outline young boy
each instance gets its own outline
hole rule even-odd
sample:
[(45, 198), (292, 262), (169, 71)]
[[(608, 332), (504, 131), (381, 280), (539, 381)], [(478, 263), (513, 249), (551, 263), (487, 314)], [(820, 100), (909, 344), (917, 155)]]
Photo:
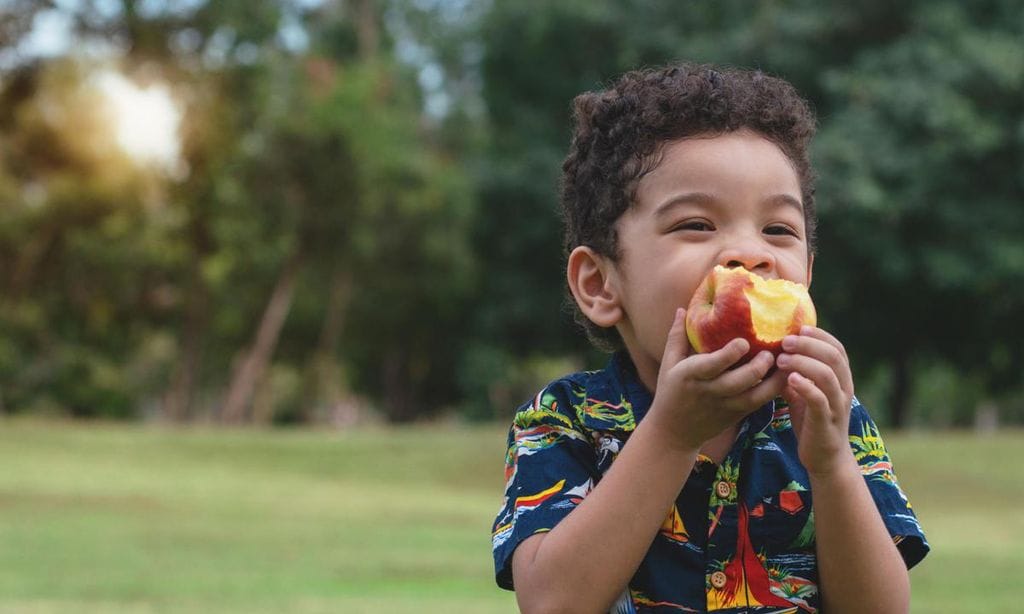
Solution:
[(566, 228), (568, 284), (580, 319), (594, 342), (615, 352), (605, 370), (572, 374), (552, 383), (516, 413), (509, 438), (504, 503), (493, 528), (493, 545), (498, 585), (514, 590), (523, 612), (817, 612), (906, 612), (909, 608), (908, 568), (924, 558), (929, 546), (894, 475), (877, 428), (856, 398), (848, 359), (841, 343), (821, 328), (808, 327), (785, 339), (778, 359), (767, 352), (736, 366), (750, 346), (739, 338), (714, 353), (696, 354), (690, 349), (684, 328), (684, 310), (700, 281), (716, 265), (741, 266), (764, 277), (811, 284), (815, 219), (813, 179), (807, 148), (814, 131), (814, 116), (789, 84), (761, 73), (683, 65), (626, 74), (607, 91), (583, 94), (575, 100), (575, 134), (563, 170), (562, 198)]

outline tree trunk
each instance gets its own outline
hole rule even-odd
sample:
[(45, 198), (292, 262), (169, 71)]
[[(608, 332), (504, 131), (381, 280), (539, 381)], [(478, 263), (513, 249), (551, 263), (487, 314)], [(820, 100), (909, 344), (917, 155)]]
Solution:
[(188, 313), (183, 332), (180, 356), (169, 386), (165, 394), (161, 412), (164, 419), (170, 422), (185, 422), (192, 418), (192, 405), (202, 358), (202, 341), (205, 330), (205, 318), (198, 313)]
[(892, 427), (902, 430), (906, 425), (906, 415), (910, 392), (910, 376), (909, 359), (905, 356), (896, 356), (892, 365), (891, 371), (892, 379), (888, 403)]
[[(308, 369), (309, 385), (307, 386), (308, 394), (303, 405), (303, 419), (307, 422), (314, 422), (329, 417), (335, 422), (349, 423), (354, 421), (355, 416), (338, 416), (339, 411), (350, 411), (353, 405), (345, 402), (347, 384), (339, 379), (339, 366), (337, 356), (337, 350), (351, 297), (353, 280), (351, 270), (344, 266), (338, 266), (332, 278), (326, 311), (317, 346)], [(326, 415), (321, 415), (320, 408), (326, 408)]]
[(192, 405), (202, 362), (202, 344), (207, 331), (209, 300), (209, 290), (202, 276), (201, 265), (201, 257), (197, 256), (192, 264), (190, 273), (191, 279), (186, 299), (187, 303), (185, 317), (180, 344), (180, 356), (169, 386), (164, 396), (162, 411), (164, 419), (174, 422), (184, 422), (192, 417)]
[(999, 427), (999, 405), (989, 399), (983, 399), (976, 404), (975, 412), (974, 427), (976, 432), (985, 435), (991, 435), (997, 432)]
[(383, 394), (383, 409), (389, 421), (393, 423), (405, 423), (413, 421), (416, 417), (415, 400), (416, 396), (412, 389), (413, 385), (409, 372), (408, 355), (401, 349), (393, 349), (385, 355), (381, 369), (381, 376), (384, 389)]
[(50, 225), (46, 225), (41, 229), (37, 229), (21, 248), (13, 263), (9, 283), (9, 290), (3, 298), (13, 304), (18, 299), (22, 298), (35, 283), (36, 273), (39, 266), (56, 246), (60, 238), (61, 230)]
[(212, 252), (212, 241), (204, 210), (190, 208), (189, 234), (190, 238), (191, 258), (183, 327), (179, 341), (179, 359), (164, 397), (161, 411), (163, 419), (174, 422), (183, 422), (192, 418), (194, 400), (203, 358), (203, 342), (207, 334), (210, 297), (210, 290), (202, 272), (204, 259)]
[(280, 273), (259, 325), (251, 348), (245, 351), (232, 378), (221, 414), (221, 421), (230, 424), (238, 424), (244, 421), (257, 385), (270, 362), (289, 312), (304, 254), (297, 248), (285, 264)]
[(332, 279), (326, 315), (318, 342), (318, 351), (333, 355), (335, 354), (344, 326), (348, 306), (352, 295), (353, 277), (351, 270), (347, 267), (338, 266)]
[(354, 7), (359, 53), (361, 60), (368, 62), (375, 60), (378, 54), (380, 35), (377, 12), (374, 0), (356, 0)]

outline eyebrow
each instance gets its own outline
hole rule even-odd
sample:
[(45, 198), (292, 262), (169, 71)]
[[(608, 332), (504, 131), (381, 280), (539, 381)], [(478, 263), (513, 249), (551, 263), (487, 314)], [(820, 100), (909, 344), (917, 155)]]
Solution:
[(799, 211), (802, 215), (804, 212), (804, 208), (802, 202), (798, 199), (788, 194), (780, 193), (765, 199), (766, 203), (782, 205), (792, 207)]
[(687, 204), (710, 205), (716, 203), (717, 199), (709, 194), (701, 192), (690, 192), (676, 195), (663, 202), (655, 209), (654, 214), (657, 217), (662, 217), (673, 209), (681, 205)]
[[(660, 217), (666, 214), (671, 210), (681, 205), (689, 204), (704, 205), (712, 205), (718, 203), (719, 199), (710, 194), (702, 192), (689, 192), (674, 196), (659, 205), (654, 212), (655, 217)], [(788, 194), (780, 193), (769, 196), (762, 201), (766, 204), (796, 208), (803, 215), (804, 209), (801, 201)]]

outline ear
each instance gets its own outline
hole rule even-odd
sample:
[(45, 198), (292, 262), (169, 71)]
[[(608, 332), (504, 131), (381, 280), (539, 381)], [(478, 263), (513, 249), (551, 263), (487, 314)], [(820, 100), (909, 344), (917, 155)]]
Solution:
[(569, 255), (567, 266), (567, 278), (569, 287), (579, 308), (586, 317), (599, 326), (604, 327), (612, 327), (622, 319), (622, 310), (615, 284), (615, 274), (614, 265), (605, 257), (586, 246), (577, 246)]

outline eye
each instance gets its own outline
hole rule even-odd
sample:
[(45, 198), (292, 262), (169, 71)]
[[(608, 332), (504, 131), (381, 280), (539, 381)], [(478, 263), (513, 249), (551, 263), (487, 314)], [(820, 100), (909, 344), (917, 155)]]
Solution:
[(714, 230), (714, 226), (709, 221), (701, 219), (689, 219), (677, 224), (670, 229), (673, 231), (689, 231), (706, 232)]
[(765, 228), (764, 233), (770, 235), (799, 237), (798, 232), (789, 226), (781, 224), (775, 224)]

